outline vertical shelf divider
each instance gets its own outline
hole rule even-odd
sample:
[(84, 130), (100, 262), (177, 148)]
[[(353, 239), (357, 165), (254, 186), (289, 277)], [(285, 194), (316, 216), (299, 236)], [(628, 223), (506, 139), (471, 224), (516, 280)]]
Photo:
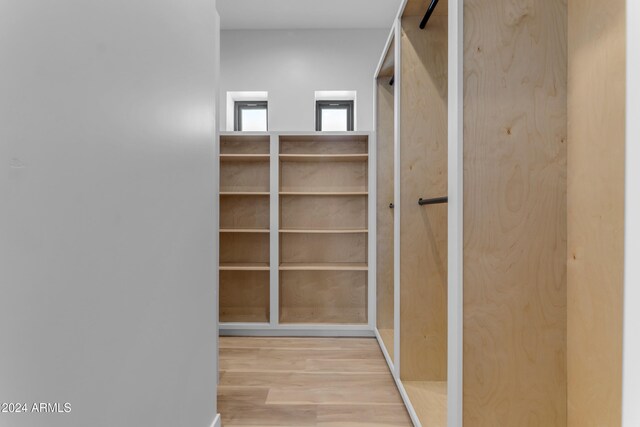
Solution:
[(279, 135), (271, 132), (270, 137), (270, 283), (270, 323), (272, 327), (277, 327), (279, 323), (279, 255), (279, 164)]

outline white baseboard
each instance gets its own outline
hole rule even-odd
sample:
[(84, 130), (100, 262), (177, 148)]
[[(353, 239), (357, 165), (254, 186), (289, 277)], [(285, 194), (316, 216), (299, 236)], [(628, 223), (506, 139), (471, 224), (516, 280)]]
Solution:
[(222, 427), (222, 424), (220, 414), (217, 414), (211, 425), (211, 427)]

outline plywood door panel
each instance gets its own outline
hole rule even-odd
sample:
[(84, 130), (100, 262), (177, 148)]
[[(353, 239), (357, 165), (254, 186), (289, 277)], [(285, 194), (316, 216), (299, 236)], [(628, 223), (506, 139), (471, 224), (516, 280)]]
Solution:
[(221, 322), (269, 322), (269, 271), (220, 271), (219, 294), (219, 303), (220, 307), (219, 314)]
[(220, 199), (220, 229), (268, 229), (270, 224), (269, 221), (269, 197), (224, 197)]
[(238, 192), (245, 191), (249, 192), (262, 191), (269, 191), (269, 179), (270, 177), (269, 162), (252, 162), (231, 161), (227, 162), (221, 162), (220, 167), (220, 192)]
[(366, 323), (367, 283), (367, 271), (287, 271), (280, 273), (280, 322), (285, 323), (340, 323), (359, 324)]
[(269, 154), (270, 150), (270, 137), (268, 136), (220, 136), (220, 154)]
[(568, 426), (576, 427), (621, 426), (621, 421), (624, 224), (625, 104), (625, 0), (613, 0), (605, 3), (588, 0), (569, 3), (568, 116), (568, 269), (567, 273), (568, 311), (567, 359), (568, 363)]
[(220, 233), (220, 255), (219, 259), (221, 264), (234, 263), (268, 263), (270, 258), (269, 255), (269, 233)]
[(511, 426), (533, 426), (550, 427), (566, 425), (566, 141), (567, 9), (565, 1), (465, 0), (464, 7), (464, 310), (463, 344), (464, 382), (463, 391), (464, 425), (476, 427)]
[(401, 201), (400, 242), (400, 357), (401, 379), (413, 381), (445, 381), (447, 368), (447, 205), (418, 206), (418, 199), (445, 196), (447, 189), (447, 17), (433, 15), (428, 30), (420, 30), (418, 26), (421, 17), (402, 18), (401, 139), (400, 153)]
[(367, 228), (367, 196), (284, 196), (280, 195), (280, 229), (338, 229)]
[(363, 154), (368, 152), (367, 145), (367, 136), (356, 135), (352, 136), (346, 135), (332, 136), (280, 136), (280, 154)]
[(287, 192), (310, 191), (320, 192), (363, 191), (367, 191), (368, 174), (367, 171), (367, 162), (361, 161), (354, 162), (280, 162), (280, 190)]
[(343, 234), (294, 233), (290, 234), (281, 234), (280, 239), (280, 263), (366, 263), (368, 251), (367, 244), (367, 235), (364, 233), (357, 233)]
[(377, 156), (377, 200), (376, 204), (377, 216), (377, 261), (376, 265), (377, 307), (377, 326), (379, 330), (387, 330), (385, 344), (388, 351), (393, 349), (394, 308), (393, 251), (393, 232), (394, 210), (388, 206), (394, 202), (394, 182), (393, 175), (394, 153), (394, 90), (386, 77), (378, 80), (377, 85), (377, 137), (376, 142)]

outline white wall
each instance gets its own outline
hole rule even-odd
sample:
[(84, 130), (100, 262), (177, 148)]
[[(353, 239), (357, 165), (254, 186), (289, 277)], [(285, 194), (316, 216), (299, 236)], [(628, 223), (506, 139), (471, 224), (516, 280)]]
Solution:
[(214, 219), (215, 204), (214, 133), (217, 18), (214, 1), (207, 0), (56, 0), (1, 0), (0, 13), (0, 402), (70, 402), (71, 414), (0, 414), (0, 426), (94, 427), (210, 427), (216, 411), (216, 333)]
[(318, 90), (357, 90), (356, 113), (356, 130), (372, 130), (373, 92), (372, 79), (388, 33), (388, 28), (367, 30), (222, 30), (221, 47), (221, 110), (223, 127), (226, 122), (226, 91), (268, 91), (269, 111), (269, 130), (288, 131), (315, 131), (315, 103), (314, 92)]
[(635, 427), (640, 425), (640, 364), (640, 333), (638, 329), (640, 325), (640, 170), (640, 92), (640, 82), (637, 78), (640, 74), (640, 28), (637, 24), (640, 19), (640, 3), (636, 0), (627, 0), (627, 32), (626, 41), (627, 45), (626, 144), (625, 220), (625, 265), (623, 359), (623, 427)]

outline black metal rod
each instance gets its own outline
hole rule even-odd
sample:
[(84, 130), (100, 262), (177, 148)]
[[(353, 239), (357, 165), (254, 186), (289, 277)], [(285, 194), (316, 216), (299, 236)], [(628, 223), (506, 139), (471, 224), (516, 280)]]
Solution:
[(393, 75), (390, 80), (389, 83), (389, 85), (393, 86), (395, 78), (395, 75)]
[(440, 197), (428, 199), (425, 199), (421, 198), (418, 200), (418, 204), (422, 206), (423, 205), (442, 204), (448, 202), (448, 197), (444, 196), (446, 197)]
[(424, 29), (433, 12), (435, 8), (438, 3), (438, 0), (431, 0), (431, 2), (419, 26), (420, 29)]

